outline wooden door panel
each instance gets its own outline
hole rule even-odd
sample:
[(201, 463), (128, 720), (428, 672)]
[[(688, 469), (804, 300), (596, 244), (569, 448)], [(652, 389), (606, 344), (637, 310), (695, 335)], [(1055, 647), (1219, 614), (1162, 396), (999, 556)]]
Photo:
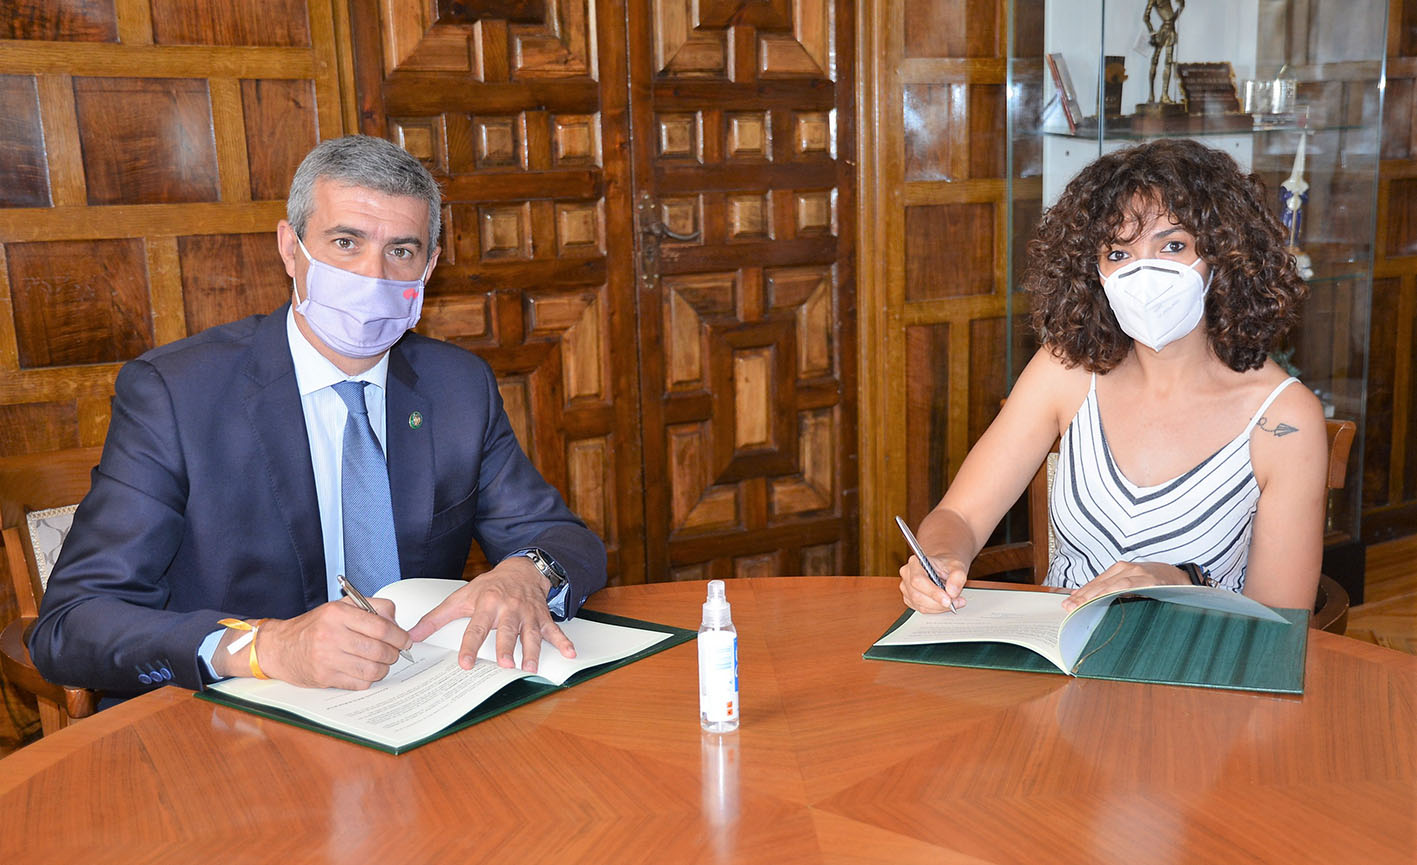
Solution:
[(565, 2), (534, 0), (468, 3), (441, 0), (432, 4), (417, 0), (397, 0), (380, 5), (384, 70), (387, 74), (417, 70), (464, 73), (481, 82), (533, 78), (595, 78), (596, 72), (590, 65), (593, 43), (590, 8), (583, 0)]
[[(837, 154), (851, 152), (851, 80), (836, 67), (850, 43), (851, 6), (824, 0), (761, 3), (643, 0), (631, 6), (632, 109), (636, 125), (635, 169), (641, 206), (640, 341), (646, 476), (664, 478), (644, 491), (650, 579), (851, 572), (857, 567), (855, 518), (854, 273), (850, 261), (853, 198), (851, 172)], [(645, 230), (657, 221), (672, 234), (646, 239)]]
[[(939, 500), (970, 447), (996, 413), (1006, 390), (1010, 352), (1015, 376), (1032, 354), (1026, 298), (1008, 297), (1009, 233), (1026, 234), (1039, 211), (1040, 187), (1035, 172), (1024, 171), (1006, 180), (1006, 85), (1013, 85), (1020, 100), (1036, 98), (1042, 80), (1007, 75), (1008, 8), (1014, 9), (1013, 36), (1017, 45), (1042, 45), (1039, 0), (869, 0), (862, 55), (872, 57), (871, 85), (862, 109), (879, 119), (862, 153), (863, 171), (875, 184), (863, 208), (862, 369), (868, 376), (861, 395), (869, 419), (861, 434), (865, 484), (862, 491), (863, 568), (872, 573), (892, 573), (910, 553), (891, 520), (897, 513), (916, 525)], [(1012, 347), (1005, 338), (1008, 314), (1015, 315)], [(1007, 224), (1011, 193), (1015, 224)], [(1016, 165), (1025, 165), (1028, 155), (1016, 152)]]
[(607, 544), (612, 582), (643, 582), (644, 571), (634, 319), (633, 240), (623, 228), (628, 222), (629, 188), (619, 180), (627, 173), (623, 10), (588, 0), (558, 0), (480, 3), (354, 0), (350, 3), (362, 132), (389, 137), (421, 159), (442, 182), (445, 196), (444, 256), (430, 284), (420, 332), (451, 341), (479, 354), (492, 365), (516, 436), (537, 467)]

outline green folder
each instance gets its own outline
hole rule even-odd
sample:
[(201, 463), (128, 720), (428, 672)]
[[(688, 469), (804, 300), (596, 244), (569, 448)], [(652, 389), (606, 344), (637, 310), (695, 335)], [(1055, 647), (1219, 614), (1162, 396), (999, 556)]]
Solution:
[[(1304, 610), (1275, 609), (1287, 622), (1273, 622), (1144, 598), (1130, 598), (1114, 602), (1097, 624), (1072, 673), (1084, 678), (1297, 694), (1303, 693), (1309, 612)], [(864, 653), (866, 659), (1059, 674), (1060, 670), (1048, 660), (1026, 648), (998, 641), (900, 646), (873, 646)], [(892, 633), (911, 616), (909, 609), (885, 633)]]
[(580, 618), (598, 622), (670, 634), (669, 638), (630, 656), (577, 672), (559, 686), (546, 681), (518, 680), (499, 690), (453, 723), (424, 738), (395, 748), (317, 722), (295, 713), (245, 700), (217, 691), (208, 689), (195, 693), (198, 698), (393, 754), (403, 753), (555, 692), (561, 691), (695, 638), (696, 631), (584, 609), (575, 614)]

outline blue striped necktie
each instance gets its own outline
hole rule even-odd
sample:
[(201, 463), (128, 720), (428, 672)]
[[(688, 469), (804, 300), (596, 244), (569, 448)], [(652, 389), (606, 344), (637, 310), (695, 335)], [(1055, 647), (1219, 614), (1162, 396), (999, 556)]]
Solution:
[(349, 409), (343, 436), (341, 503), (344, 543), (345, 575), (365, 596), (372, 595), (381, 587), (400, 578), (398, 555), (394, 529), (390, 489), (385, 457), (372, 429), (364, 396), (365, 381), (344, 381), (331, 385)]

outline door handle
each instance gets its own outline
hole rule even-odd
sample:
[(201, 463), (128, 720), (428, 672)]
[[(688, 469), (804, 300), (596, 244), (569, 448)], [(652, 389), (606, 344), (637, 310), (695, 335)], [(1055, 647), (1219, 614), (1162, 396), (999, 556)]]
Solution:
[(659, 219), (657, 203), (649, 193), (645, 192), (641, 195), (638, 210), (640, 225), (640, 231), (644, 235), (660, 239), (668, 239), (681, 242), (691, 242), (699, 240), (701, 236), (701, 231), (697, 230), (691, 233), (681, 233), (673, 231)]
[(635, 215), (639, 236), (641, 267), (640, 277), (642, 290), (652, 290), (659, 275), (660, 243), (664, 240), (683, 242), (692, 242), (700, 239), (702, 231), (698, 230), (691, 233), (682, 233), (672, 230), (658, 218), (658, 204), (649, 193), (641, 193)]
[(664, 224), (656, 219), (651, 219), (645, 223), (643, 230), (656, 237), (662, 239), (666, 238), (676, 241), (687, 242), (697, 241), (700, 237), (700, 232), (696, 230), (692, 233), (684, 234), (673, 231)]

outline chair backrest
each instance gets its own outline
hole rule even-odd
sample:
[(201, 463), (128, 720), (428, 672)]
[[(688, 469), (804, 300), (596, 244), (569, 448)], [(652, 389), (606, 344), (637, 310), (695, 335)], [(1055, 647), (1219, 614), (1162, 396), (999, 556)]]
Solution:
[(1058, 443), (1056, 442), (1029, 484), (1026, 494), (1030, 536), (1027, 540), (985, 547), (970, 566), (969, 578), (977, 579), (1008, 572), (1028, 569), (1034, 583), (1041, 584), (1046, 576), (1054, 547), (1049, 516), (1049, 493), (1055, 472)]
[(1327, 477), (1327, 487), (1331, 490), (1340, 489), (1345, 486), (1349, 453), (1356, 434), (1356, 425), (1351, 421), (1345, 420), (1327, 419), (1326, 430), (1329, 446), (1329, 461)]
[[(984, 548), (971, 566), (970, 578), (979, 578), (1008, 571), (1029, 569), (1033, 582), (1041, 584), (1046, 577), (1053, 547), (1048, 500), (1056, 464), (1058, 443), (1054, 442), (1052, 450), (1031, 481), (1027, 493), (1030, 533), (1028, 541)], [(1356, 434), (1356, 426), (1352, 421), (1328, 419), (1326, 425), (1329, 453), (1326, 481), (1329, 490), (1342, 489), (1346, 482), (1348, 457)], [(1322, 576), (1312, 626), (1342, 634), (1347, 618), (1348, 596), (1343, 587), (1330, 577)]]
[[(1345, 634), (1350, 602), (1349, 595), (1342, 585), (1327, 574), (1321, 574), (1318, 590), (1318, 596), (1311, 621), (1312, 627), (1338, 634)], [(1329, 460), (1327, 476), (1327, 486), (1330, 491), (1344, 488), (1346, 481), (1350, 449), (1356, 435), (1356, 426), (1352, 421), (1329, 419), (1325, 421), (1329, 448)]]
[[(92, 469), (98, 462), (102, 448), (98, 446), (0, 458), (0, 528), (3, 532), (6, 559), (20, 616), (37, 616), (37, 605), (72, 514), (72, 509), (88, 491)], [(0, 619), (6, 618), (0, 606)]]
[(6, 565), (14, 591), (14, 601), (0, 583), (0, 664), (7, 707), (10, 687), (33, 695), (40, 725), (46, 735), (96, 711), (98, 694), (85, 689), (64, 687), (45, 681), (36, 669), (25, 645), (29, 628), (33, 625), (47, 578), (71, 522), (73, 510), (89, 489), (91, 473), (101, 454), (100, 446), (0, 458), (0, 536), (3, 540)]

